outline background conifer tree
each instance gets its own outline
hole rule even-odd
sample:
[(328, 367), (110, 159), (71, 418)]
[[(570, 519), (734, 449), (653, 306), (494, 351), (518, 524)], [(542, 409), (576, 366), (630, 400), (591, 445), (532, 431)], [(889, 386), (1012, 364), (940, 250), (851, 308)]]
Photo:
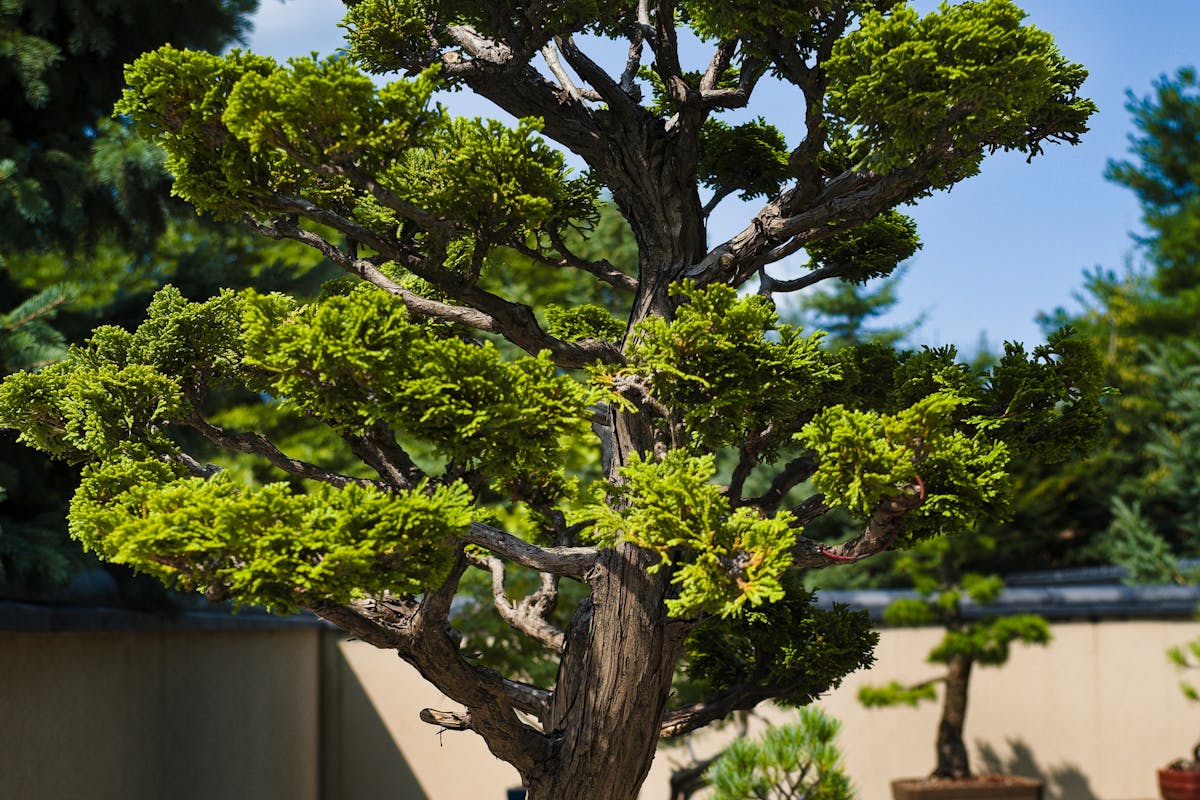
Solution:
[(1081, 293), (1087, 308), (1079, 315), (1061, 310), (1047, 317), (1047, 328), (1069, 323), (1094, 341), (1104, 360), (1105, 381), (1117, 391), (1105, 401), (1111, 411), (1102, 447), (1086, 461), (1052, 474), (1032, 470), (1023, 475), (1025, 506), (1018, 511), (1018, 526), (1039, 534), (1030, 540), (1044, 542), (1051, 556), (1058, 559), (1112, 559), (1129, 567), (1133, 581), (1172, 581), (1184, 579), (1176, 559), (1197, 556), (1196, 481), (1192, 455), (1200, 422), (1193, 402), (1197, 389), (1197, 339), (1200, 335), (1200, 84), (1192, 67), (1158, 79), (1148, 97), (1130, 93), (1128, 107), (1137, 132), (1130, 137), (1131, 159), (1109, 162), (1108, 178), (1133, 190), (1142, 206), (1145, 231), (1136, 237), (1135, 264), (1123, 274), (1099, 269), (1090, 274)]
[[(0, 374), (42, 365), (68, 342), (77, 342), (100, 322), (136, 325), (152, 292), (169, 279), (196, 300), (212, 295), (223, 285), (283, 285), (310, 271), (322, 259), (305, 248), (264, 241), (240, 227), (198, 219), (190, 205), (170, 196), (170, 180), (161, 151), (133, 132), (128, 119), (112, 119), (112, 108), (124, 85), (123, 66), (142, 52), (167, 42), (217, 51), (239, 40), (257, 3), (253, 0), (202, 0), (198, 2), (123, 0), (98, 4), (87, 0), (13, 0), (0, 4), (0, 100), (5, 110), (0, 121), (0, 230), (5, 233), (0, 265), (0, 313), (6, 314), (0, 338)], [(0, 590), (10, 594), (50, 589), (66, 581), (85, 561), (79, 546), (68, 539), (64, 517), (78, 469), (65, 468), (15, 444), (15, 435), (0, 435), (0, 485), (8, 489), (0, 507)]]

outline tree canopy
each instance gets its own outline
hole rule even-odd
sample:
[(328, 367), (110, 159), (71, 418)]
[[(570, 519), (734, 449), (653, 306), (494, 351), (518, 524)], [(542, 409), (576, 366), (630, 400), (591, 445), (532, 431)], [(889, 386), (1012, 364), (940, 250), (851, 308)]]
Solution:
[[(1008, 0), (947, 5), (923, 17), (899, 2), (825, 0), (800, 9), (785, 3), (481, 3), (360, 0), (347, 11), (348, 54), (277, 62), (238, 50), (222, 56), (164, 45), (133, 62), (117, 112), (164, 152), (175, 194), (216, 219), (240, 220), (267, 238), (305, 243), (348, 274), (312, 298), (234, 289), (200, 301), (163, 289), (135, 330), (106, 325), (56, 363), (0, 384), (0, 419), (34, 447), (85, 466), (69, 524), (89, 549), (215, 599), (311, 611), (402, 657), (462, 708), (421, 713), (430, 724), (474, 731), (520, 772), (533, 797), (635, 797), (660, 738), (682, 735), (768, 699), (802, 706), (868, 660), (874, 639), (864, 614), (814, 609), (797, 572), (838, 566), (970, 527), (1005, 512), (1011, 457), (1057, 460), (1091, 443), (1101, 419), (1096, 355), (1066, 330), (1030, 350), (1013, 343), (992, 370), (959, 364), (952, 348), (907, 352), (871, 343), (826, 350), (819, 334), (781, 323), (770, 298), (827, 280), (858, 282), (890, 274), (916, 247), (915, 229), (897, 208), (973, 175), (988, 152), (1014, 148), (1036, 158), (1049, 142), (1077, 142), (1094, 107), (1077, 93), (1085, 75)], [(543, 647), (555, 665), (553, 684), (488, 668), (485, 652), (503, 640), (450, 626), (468, 572), (490, 580), (495, 616)], [(765, 79), (787, 86), (806, 110), (802, 131), (720, 119), (751, 104)], [(636, 263), (624, 265), (578, 247), (600, 224), (602, 196), (610, 199), (636, 243)], [(263, 421), (283, 414), (321, 425), (335, 445), (309, 460), (282, 446)], [(452, 117), (432, 97), (441, 87), (471, 89), (515, 116), (516, 124)], [(761, 209), (728, 241), (708, 242), (706, 216), (729, 194), (762, 199)], [(832, 546), (805, 536), (805, 526), (836, 507), (859, 519), (861, 533)], [(277, 469), (273, 481), (249, 480), (216, 452), (255, 457)], [(217, 420), (213, 411), (230, 392), (259, 399), (258, 413)], [(548, 278), (527, 298), (528, 280), (507, 284), (517, 254)], [(550, 293), (592, 281), (612, 305)], [(605, 39), (619, 43), (623, 62), (610, 71), (591, 52)], [(798, 277), (784, 278), (772, 265), (803, 252)], [(554, 144), (579, 156), (587, 170), (576, 174)], [(708, 60), (686, 65), (689, 36)], [(380, 87), (363, 71), (404, 75)]]

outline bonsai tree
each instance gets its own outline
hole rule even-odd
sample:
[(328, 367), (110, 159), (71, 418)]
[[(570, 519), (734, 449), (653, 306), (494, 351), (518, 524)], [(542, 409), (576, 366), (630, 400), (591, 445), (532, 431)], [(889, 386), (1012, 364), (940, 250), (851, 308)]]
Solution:
[(975, 666), (1001, 666), (1007, 662), (1013, 642), (1044, 645), (1051, 639), (1048, 625), (1044, 618), (1029, 614), (967, 618), (962, 605), (966, 599), (981, 605), (994, 601), (1005, 588), (1001, 577), (966, 571), (967, 564), (995, 547), (994, 539), (984, 534), (970, 533), (951, 538), (945, 537), (926, 541), (897, 557), (896, 571), (911, 577), (918, 597), (896, 599), (885, 611), (885, 622), (894, 625), (941, 625), (946, 633), (929, 654), (928, 661), (946, 666), (945, 675), (910, 686), (893, 681), (885, 686), (862, 686), (857, 697), (866, 706), (916, 705), (922, 701), (937, 699), (937, 683), (942, 684), (942, 709), (936, 737), (936, 765), (930, 777), (952, 779), (972, 778), (964, 732), (971, 674)]
[[(1171, 662), (1182, 671), (1193, 671), (1200, 668), (1200, 637), (1184, 645), (1180, 645), (1169, 648), (1167, 655)], [(1193, 746), (1191, 759), (1179, 759), (1168, 765), (1167, 770), (1177, 770), (1196, 771), (1200, 770), (1200, 742)], [(1193, 684), (1187, 681), (1181, 681), (1180, 688), (1185, 697), (1190, 701), (1200, 702), (1200, 693)]]
[[(277, 62), (240, 51), (221, 56), (162, 47), (131, 65), (119, 111), (165, 150), (176, 194), (217, 219), (239, 219), (266, 237), (308, 244), (346, 272), (313, 301), (243, 290), (196, 302), (171, 288), (158, 293), (135, 331), (103, 326), (59, 363), (7, 378), (0, 389), (0, 421), (38, 449), (85, 466), (70, 512), (71, 533), (93, 551), (214, 599), (316, 614), (405, 660), (460, 707), (422, 711), (429, 724), (476, 733), (521, 775), (531, 798), (635, 798), (661, 738), (683, 735), (768, 699), (801, 706), (868, 661), (874, 638), (862, 613), (815, 610), (796, 573), (839, 566), (962, 528), (999, 511), (1010, 488), (1005, 466), (1012, 456), (1057, 459), (1091, 439), (1100, 414), (1094, 355), (1068, 335), (977, 373), (945, 349), (909, 353), (869, 344), (825, 352), (819, 336), (778, 322), (770, 298), (832, 279), (854, 282), (889, 273), (918, 246), (914, 225), (897, 207), (974, 175), (986, 153), (1007, 148), (1038, 156), (1048, 142), (1076, 143), (1094, 106), (1076, 94), (1086, 74), (1006, 0), (950, 6), (926, 16), (888, 0), (791, 3), (478, 3), (365, 0), (350, 5), (346, 55)], [(455, 598), (484, 576), (496, 617), (543, 649), (554, 681), (496, 668), (507, 638), (465, 627)], [(507, 254), (530, 258), (549, 279), (568, 271), (623, 298), (620, 319), (598, 304), (516, 298), (505, 281)], [(638, 250), (633, 270), (575, 247), (594, 222), (602, 191), (628, 223)], [(768, 80), (793, 92), (805, 116), (797, 131), (721, 118), (752, 104)], [(320, 423), (342, 447), (307, 459), (285, 448), (259, 422), (278, 414)], [(472, 89), (518, 118), (514, 124), (451, 118), (431, 97), (441, 87)], [(731, 193), (762, 204), (730, 239), (708, 242), (707, 215)], [(805, 537), (804, 526), (835, 507), (857, 516), (861, 532), (835, 545)], [(261, 414), (214, 420), (210, 410), (230, 394), (259, 403)], [(229, 456), (253, 457), (278, 469), (276, 482), (256, 481)], [(621, 63), (611, 72), (587, 50), (608, 39), (621, 45)], [(690, 70), (680, 36), (690, 30), (707, 54)], [(550, 141), (578, 155), (588, 172), (574, 175)], [(405, 75), (380, 89), (361, 70)], [(789, 278), (775, 264), (804, 252)]]

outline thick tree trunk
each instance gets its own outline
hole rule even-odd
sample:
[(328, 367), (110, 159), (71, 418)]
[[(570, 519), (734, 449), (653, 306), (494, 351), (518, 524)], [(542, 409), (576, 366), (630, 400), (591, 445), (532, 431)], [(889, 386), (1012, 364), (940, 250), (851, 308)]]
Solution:
[(964, 726), (967, 707), (970, 675), (973, 664), (972, 658), (962, 655), (954, 655), (949, 662), (941, 720), (939, 724), (936, 744), (937, 764), (933, 777), (955, 778), (970, 777), (968, 753), (964, 741)]
[(647, 575), (654, 557), (635, 547), (625, 544), (612, 551), (589, 580), (594, 592), (571, 622), (546, 730), (552, 741), (552, 757), (533, 773), (524, 775), (531, 800), (561, 800), (566, 797), (593, 800), (635, 800), (653, 759), (674, 670), (681, 651), (684, 624), (669, 621), (662, 603), (667, 583), (666, 571)]

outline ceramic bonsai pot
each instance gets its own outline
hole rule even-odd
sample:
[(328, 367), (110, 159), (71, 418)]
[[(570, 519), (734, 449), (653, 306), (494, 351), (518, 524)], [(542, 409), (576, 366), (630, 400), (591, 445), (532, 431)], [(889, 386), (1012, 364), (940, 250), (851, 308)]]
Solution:
[(946, 779), (934, 778), (900, 779), (891, 783), (894, 800), (1043, 800), (1043, 781), (1023, 777), (999, 775), (984, 775), (965, 779)]
[(1200, 771), (1168, 767), (1158, 771), (1158, 781), (1160, 794), (1164, 800), (1200, 800)]

